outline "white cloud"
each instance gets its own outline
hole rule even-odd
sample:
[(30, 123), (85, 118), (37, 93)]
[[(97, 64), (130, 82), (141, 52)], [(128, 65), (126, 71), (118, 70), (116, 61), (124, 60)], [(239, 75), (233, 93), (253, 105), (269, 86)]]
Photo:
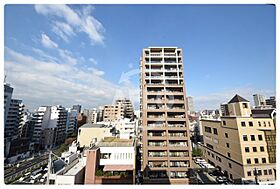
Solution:
[(84, 7), (80, 12), (73, 10), (69, 6), (65, 5), (35, 5), (35, 9), (37, 13), (47, 16), (51, 16), (61, 18), (65, 20), (65, 22), (54, 21), (52, 31), (62, 38), (63, 40), (68, 41), (68, 37), (73, 36), (75, 32), (82, 32), (86, 33), (91, 40), (92, 44), (104, 44), (104, 38), (103, 33), (105, 30), (101, 22), (92, 16), (92, 10), (91, 6)]
[(42, 33), (41, 36), (41, 43), (44, 47), (49, 48), (56, 48), (59, 46), (49, 38), (46, 34)]
[(52, 30), (55, 34), (62, 38), (65, 42), (69, 42), (69, 38), (67, 37), (71, 37), (75, 35), (76, 35), (74, 31), (73, 32), (73, 28), (68, 24), (63, 22), (55, 21), (53, 23)]
[(99, 105), (110, 104), (115, 94), (116, 90), (120, 87), (106, 80), (101, 77), (105, 72), (93, 68), (89, 69), (85, 69), (79, 68), (74, 65), (65, 63), (64, 64), (53, 61), (43, 61), (30, 56), (19, 53), (9, 48), (5, 48), (5, 54), (7, 58), (5, 61), (5, 73), (9, 73), (7, 80), (14, 88), (14, 98), (24, 99), (23, 100), (27, 107), (31, 108), (36, 108), (41, 105), (50, 105), (61, 104), (70, 107), (72, 104), (79, 103), (87, 107), (93, 107)]
[(99, 64), (98, 63), (94, 58), (89, 58), (89, 61), (95, 65)]

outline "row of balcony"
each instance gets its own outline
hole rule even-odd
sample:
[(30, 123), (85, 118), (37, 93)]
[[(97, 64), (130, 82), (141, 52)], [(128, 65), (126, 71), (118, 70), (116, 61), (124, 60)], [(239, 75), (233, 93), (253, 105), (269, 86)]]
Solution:
[[(168, 146), (175, 147), (186, 147), (188, 145), (187, 142), (172, 142), (170, 140)], [(167, 142), (166, 141), (162, 142), (158, 142), (159, 141), (155, 142), (148, 142), (148, 146), (167, 146)]]
[[(168, 164), (166, 161), (164, 162), (148, 162), (148, 166), (151, 168), (164, 168), (168, 167)], [(175, 162), (170, 162), (170, 165), (169, 166), (172, 167), (187, 167), (189, 166), (188, 162), (182, 161), (177, 161)]]
[[(155, 137), (163, 137), (167, 136), (165, 132), (160, 132), (162, 133), (158, 132), (150, 132), (149, 131), (148, 136)], [(173, 137), (184, 137), (188, 136), (184, 133), (183, 133), (177, 132), (179, 133), (168, 133), (168, 136)]]
[[(169, 157), (189, 157), (189, 153), (187, 152), (169, 152)], [(149, 152), (148, 156), (151, 157), (167, 157), (168, 155), (168, 153), (166, 152)]]
[(146, 67), (145, 72), (179, 72), (177, 71), (181, 72), (184, 70), (181, 68), (182, 69), (178, 68), (180, 69), (174, 68), (167, 69), (159, 68), (161, 69), (157, 68), (147, 68)]
[[(163, 124), (158, 124), (152, 123), (154, 124), (148, 124), (148, 127), (164, 127), (167, 125)], [(184, 127), (187, 125), (183, 124), (169, 124), (166, 126), (171, 127)]]
[[(169, 52), (161, 53), (163, 52), (159, 53), (146, 53), (145, 56), (153, 56), (157, 57), (162, 56), (176, 56), (176, 55), (175, 51), (174, 53)], [(178, 56), (182, 56), (181, 52), (179, 55), (178, 53)]]

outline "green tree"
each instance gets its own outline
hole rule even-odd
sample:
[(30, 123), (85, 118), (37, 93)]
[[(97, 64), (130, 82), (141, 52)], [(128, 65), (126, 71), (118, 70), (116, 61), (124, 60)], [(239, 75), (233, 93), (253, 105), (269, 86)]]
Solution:
[(202, 156), (202, 152), (201, 149), (197, 148), (193, 148), (192, 153), (192, 155), (193, 157)]

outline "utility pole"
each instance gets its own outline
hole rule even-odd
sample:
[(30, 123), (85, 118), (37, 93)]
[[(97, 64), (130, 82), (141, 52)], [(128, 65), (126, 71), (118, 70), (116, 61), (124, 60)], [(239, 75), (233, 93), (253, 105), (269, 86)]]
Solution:
[(49, 179), (51, 172), (51, 163), (52, 165), (51, 153), (53, 152), (49, 151), (49, 157), (48, 162), (48, 166), (47, 179), (47, 183), (45, 184), (49, 185)]

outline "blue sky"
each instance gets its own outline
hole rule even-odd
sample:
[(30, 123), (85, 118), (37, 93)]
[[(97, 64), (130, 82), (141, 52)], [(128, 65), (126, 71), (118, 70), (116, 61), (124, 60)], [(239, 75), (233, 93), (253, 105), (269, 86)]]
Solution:
[[(271, 5), (112, 5), (53, 5), (49, 6), (19, 5), (5, 5), (5, 72), (8, 81), (14, 88), (14, 97), (23, 100), (27, 108), (34, 109), (42, 105), (61, 104), (69, 108), (72, 104), (80, 103), (87, 108), (109, 103), (119, 96), (126, 96), (132, 99), (137, 106), (139, 87), (139, 80), (137, 72), (142, 48), (153, 46), (176, 46), (183, 49), (183, 55), (187, 95), (193, 96), (196, 109), (218, 108), (220, 103), (226, 102), (237, 93), (252, 101), (252, 96), (255, 92), (268, 96), (275, 95), (275, 7)], [(130, 75), (129, 81), (124, 82), (120, 79), (122, 75)]]

